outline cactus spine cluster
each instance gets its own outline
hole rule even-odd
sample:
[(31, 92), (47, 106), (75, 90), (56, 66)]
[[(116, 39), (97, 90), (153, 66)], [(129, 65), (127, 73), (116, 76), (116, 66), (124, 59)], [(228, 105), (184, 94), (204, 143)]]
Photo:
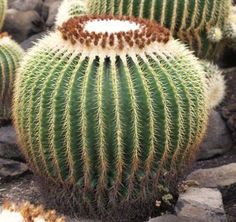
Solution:
[(5, 17), (6, 10), (7, 6), (7, 1), (5, 0), (0, 0), (0, 31), (2, 28)]
[[(169, 31), (155, 23), (146, 20), (122, 17), (96, 16), (73, 17), (61, 25), (58, 30), (41, 40), (25, 57), (20, 67), (16, 82), (14, 101), (14, 121), (21, 145), (22, 150), (35, 172), (53, 185), (52, 191), (61, 186), (61, 190), (70, 189), (76, 198), (69, 200), (65, 206), (72, 205), (74, 210), (84, 208), (82, 212), (88, 212), (104, 213), (103, 209), (108, 209), (133, 206), (138, 203), (153, 204), (148, 200), (157, 198), (156, 187), (165, 176), (175, 174), (186, 167), (186, 165), (193, 157), (205, 131), (208, 111), (205, 77), (205, 73), (198, 61), (186, 47), (172, 38)], [(53, 200), (63, 204), (62, 199), (66, 196), (57, 192)]]
[[(236, 27), (235, 12), (231, 0), (212, 0), (202, 1), (198, 0), (194, 1), (188, 0), (108, 0), (90, 0), (87, 1), (86, 12), (89, 14), (94, 14), (125, 15), (139, 17), (154, 20), (161, 24), (161, 25), (170, 29), (172, 35), (176, 38), (178, 38), (189, 45), (190, 49), (194, 51), (197, 56), (203, 58), (212, 58), (218, 54), (227, 42), (231, 42), (236, 40), (236, 32), (235, 25)], [(72, 11), (76, 4), (71, 2), (69, 0), (65, 0), (64, 4)], [(61, 18), (59, 22), (63, 19), (63, 14), (58, 13), (58, 18)], [(81, 5), (81, 0), (78, 0), (77, 6)], [(71, 14), (73, 17), (75, 14)]]
[(0, 120), (7, 119), (11, 118), (11, 99), (12, 97), (13, 85), (15, 77), (15, 72), (22, 54), (22, 50), (19, 45), (10, 38), (6, 33), (2, 33), (1, 35), (0, 33), (0, 65), (1, 63), (0, 72)]

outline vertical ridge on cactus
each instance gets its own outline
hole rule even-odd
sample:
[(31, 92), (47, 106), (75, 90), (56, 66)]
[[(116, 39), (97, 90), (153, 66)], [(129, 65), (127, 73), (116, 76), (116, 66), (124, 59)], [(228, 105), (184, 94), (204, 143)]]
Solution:
[(0, 0), (0, 31), (2, 28), (5, 17), (6, 10), (7, 6), (7, 1), (5, 0)]
[(18, 66), (19, 61), (23, 51), (18, 44), (14, 41), (5, 33), (1, 33), (0, 36), (0, 62), (1, 66), (0, 70), (0, 120), (5, 120), (10, 119), (11, 115), (11, 102), (13, 87), (13, 81), (14, 83), (16, 69)]
[[(193, 50), (198, 57), (211, 59), (218, 55), (225, 45), (235, 43), (236, 29), (235, 11), (231, 0), (227, 0), (223, 1), (219, 0), (198, 1), (184, 0), (144, 0), (140, 1), (134, 0), (112, 0), (106, 1), (102, 0), (76, 1), (65, 0), (57, 17), (58, 19), (57, 24), (60, 25), (70, 17), (77, 16), (83, 14), (91, 14), (100, 15), (104, 14), (111, 15), (125, 15), (132, 16), (154, 20), (170, 30), (172, 35), (176, 38), (178, 38), (189, 45), (190, 49)], [(78, 10), (79, 7), (82, 10)]]
[[(184, 170), (191, 161), (204, 134), (206, 126), (209, 107), (207, 103), (207, 87), (205, 73), (200, 63), (185, 46), (172, 38), (169, 31), (156, 23), (142, 19), (127, 17), (97, 16), (82, 16), (72, 18), (65, 22), (55, 31), (40, 41), (36, 46), (31, 49), (22, 62), (16, 79), (14, 99), (14, 122), (22, 150), (35, 173), (47, 181), (51, 193), (55, 192), (56, 197), (52, 198), (62, 209), (76, 209), (84, 214), (88, 212), (108, 216), (111, 211), (127, 211), (132, 208), (135, 212), (130, 212), (129, 218), (140, 213), (133, 209), (140, 205), (150, 206), (158, 196), (157, 186), (162, 181), (168, 186), (168, 181), (173, 181), (174, 176)], [(73, 200), (66, 202), (66, 192)], [(112, 31), (111, 27), (116, 26), (116, 31)], [(102, 23), (104, 30), (99, 30)]]

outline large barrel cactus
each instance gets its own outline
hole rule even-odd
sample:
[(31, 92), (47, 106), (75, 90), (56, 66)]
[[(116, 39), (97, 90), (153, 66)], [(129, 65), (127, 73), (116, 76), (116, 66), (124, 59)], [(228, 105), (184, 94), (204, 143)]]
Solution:
[(125, 211), (130, 215), (139, 213), (145, 217), (149, 213), (141, 211), (150, 208), (141, 206), (154, 206), (159, 194), (156, 186), (162, 183), (166, 186), (173, 184), (179, 172), (185, 169), (194, 156), (205, 131), (208, 113), (207, 87), (204, 70), (197, 60), (185, 46), (172, 38), (169, 31), (155, 23), (141, 19), (123, 17), (95, 16), (73, 17), (61, 25), (57, 31), (42, 39), (25, 57), (20, 67), (16, 82), (14, 101), (14, 121), (22, 150), (35, 173), (43, 178), (41, 181), (46, 181), (45, 189), (51, 190), (47, 196), (54, 193), (53, 201), (64, 210), (69, 208), (74, 211), (113, 215), (116, 213), (125, 217)]
[(0, 31), (2, 28), (5, 17), (6, 10), (7, 6), (7, 0), (0, 0)]
[(9, 37), (6, 33), (2, 33), (1, 35), (0, 33), (0, 65), (1, 63), (0, 70), (0, 120), (6, 120), (10, 118), (11, 116), (11, 106), (13, 86), (13, 81), (14, 83), (16, 69), (23, 52), (19, 45)]
[[(188, 44), (191, 50), (193, 50), (198, 57), (211, 59), (218, 55), (228, 42), (229, 43), (236, 42), (236, 17), (235, 9), (232, 5), (232, 0), (169, 0), (98, 0), (64, 0), (57, 18), (57, 23), (60, 24), (63, 18), (68, 19), (68, 15), (71, 17), (86, 12), (88, 14), (126, 15), (144, 18), (154, 20), (169, 29), (174, 37), (182, 40), (183, 42)], [(74, 10), (79, 8), (82, 10)]]

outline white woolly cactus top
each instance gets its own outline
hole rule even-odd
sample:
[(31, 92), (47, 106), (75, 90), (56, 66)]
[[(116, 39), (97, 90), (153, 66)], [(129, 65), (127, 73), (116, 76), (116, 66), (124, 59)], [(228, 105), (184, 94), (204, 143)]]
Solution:
[(156, 23), (144, 19), (121, 16), (117, 17), (107, 16), (84, 16), (71, 18), (60, 26), (57, 31), (44, 39), (41, 43), (45, 42), (45, 45), (49, 44), (52, 48), (66, 48), (68, 52), (80, 54), (81, 53), (85, 56), (104, 56), (115, 57), (116, 55), (123, 56), (127, 54), (132, 55), (138, 55), (155, 53), (161, 56), (178, 56), (183, 57), (188, 55), (191, 61), (192, 62), (196, 63), (197, 58), (182, 44), (178, 40), (174, 40), (171, 36), (169, 30)]
[(170, 37), (170, 32), (166, 29), (155, 23), (146, 20), (126, 17), (117, 17), (113, 18), (108, 16), (83, 16), (81, 17), (75, 17), (70, 19), (61, 26), (56, 34), (59, 37), (57, 42), (73, 50), (73, 51), (78, 50), (83, 53), (86, 53), (106, 56), (114, 54), (120, 55), (133, 53), (138, 54), (152, 50), (153, 52), (164, 47), (164, 48), (168, 48)]
[(65, 222), (65, 221), (64, 217), (61, 217), (56, 214), (55, 210), (47, 211), (44, 210), (42, 206), (35, 206), (33, 205), (28, 202), (26, 202), (20, 205), (8, 202), (4, 202), (2, 213), (0, 210), (0, 222)]

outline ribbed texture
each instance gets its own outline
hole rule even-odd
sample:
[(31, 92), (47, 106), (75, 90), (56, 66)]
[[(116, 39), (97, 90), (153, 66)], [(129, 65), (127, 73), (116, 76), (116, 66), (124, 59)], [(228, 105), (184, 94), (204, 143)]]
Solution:
[(177, 32), (182, 29), (188, 30), (205, 28), (207, 26), (214, 26), (221, 27), (225, 24), (226, 19), (229, 15), (231, 0), (227, 0), (223, 1), (219, 0), (196, 0), (192, 1), (188, 0), (143, 0), (139, 1), (135, 0), (122, 0), (118, 1), (114, 0), (92, 0), (94, 7), (93, 7), (91, 2), (89, 6), (90, 7), (89, 12), (94, 14), (109, 13), (119, 15), (133, 15), (150, 19), (155, 20), (168, 27), (173, 31)]
[(8, 37), (4, 37), (0, 39), (0, 119), (9, 119), (11, 116), (11, 100), (12, 96), (13, 84), (15, 77), (15, 72), (18, 65), (18, 63), (21, 58), (23, 52), (19, 45)]
[[(233, 42), (229, 39), (235, 40), (235, 30), (232, 30), (235, 25), (235, 21), (230, 18), (232, 6), (232, 0), (91, 0), (87, 1), (87, 8), (86, 6), (81, 7), (81, 0), (75, 2), (67, 0), (64, 0), (64, 5), (61, 7), (64, 8), (64, 13), (58, 13), (58, 20), (62, 21), (66, 10), (67, 12), (66, 20), (70, 17), (77, 16), (85, 13), (85, 8), (87, 14), (93, 14), (100, 15), (104, 14), (115, 15), (125, 15), (139, 17), (154, 20), (166, 27), (169, 28), (173, 36), (180, 39), (189, 45), (190, 49), (194, 51), (197, 57), (213, 59), (217, 54), (228, 41)], [(212, 28), (217, 28), (221, 31), (225, 41), (218, 40), (217, 42), (211, 40), (211, 36), (214, 39), (211, 35)], [(84, 6), (86, 1), (83, 1)]]
[(7, 0), (0, 0), (0, 31), (2, 28), (5, 17), (7, 5)]
[(83, 201), (87, 202), (99, 209), (107, 205), (110, 198), (110, 203), (119, 205), (124, 200), (132, 201), (145, 199), (146, 195), (154, 194), (159, 180), (166, 172), (170, 175), (186, 168), (196, 152), (196, 148), (204, 134), (207, 120), (206, 87), (204, 80), (204, 73), (195, 57), (176, 41), (172, 40), (166, 44), (158, 43), (163, 47), (163, 51), (137, 55), (115, 56), (106, 55), (101, 52), (96, 55), (85, 54), (75, 47), (68, 50), (64, 41), (57, 42), (58, 38), (55, 33), (40, 42), (27, 56), (22, 64), (17, 77), (14, 104), (14, 120), (23, 151), (36, 173), (57, 184), (68, 184), (83, 192)]

